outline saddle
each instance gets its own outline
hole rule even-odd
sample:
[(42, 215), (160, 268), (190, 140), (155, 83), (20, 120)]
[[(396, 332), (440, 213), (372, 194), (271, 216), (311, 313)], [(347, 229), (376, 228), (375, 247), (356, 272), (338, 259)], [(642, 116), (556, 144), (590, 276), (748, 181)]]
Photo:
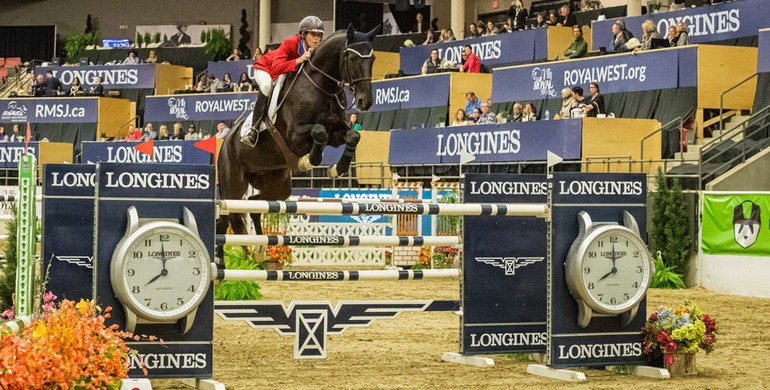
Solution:
[[(277, 79), (269, 98), (270, 100), (267, 116), (265, 118), (258, 126), (258, 131), (262, 132), (268, 129), (268, 125), (272, 126), (276, 119), (279, 106), (278, 97), (283, 86), (286, 75), (284, 74)], [(253, 111), (246, 118), (240, 129), (240, 136), (243, 137), (247, 135), (253, 124)]]

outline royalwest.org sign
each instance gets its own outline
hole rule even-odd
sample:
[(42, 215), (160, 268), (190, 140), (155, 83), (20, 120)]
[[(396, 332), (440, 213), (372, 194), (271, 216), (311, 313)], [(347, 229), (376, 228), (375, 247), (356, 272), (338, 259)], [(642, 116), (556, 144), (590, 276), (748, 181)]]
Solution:
[(252, 111), (257, 97), (257, 92), (244, 92), (240, 93), (226, 93), (158, 96), (148, 96), (145, 101), (145, 122), (166, 122), (189, 121), (222, 120), (231, 121), (246, 115)]

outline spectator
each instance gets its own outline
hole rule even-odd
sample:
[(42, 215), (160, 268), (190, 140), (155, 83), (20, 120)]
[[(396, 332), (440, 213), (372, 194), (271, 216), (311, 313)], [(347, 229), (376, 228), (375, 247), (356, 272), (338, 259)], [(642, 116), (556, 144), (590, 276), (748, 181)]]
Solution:
[(537, 12), (539, 13), (536, 13), (535, 21), (531, 28), (539, 28), (548, 26), (545, 16), (542, 12)]
[(0, 126), (0, 142), (8, 142), (9, 138), (7, 134), (6, 135), (5, 127), (1, 125)]
[(659, 34), (653, 21), (648, 19), (642, 23), (642, 29), (643, 33), (641, 45), (639, 48), (635, 49), (635, 52), (652, 49), (652, 43), (653, 39), (662, 39), (661, 35)]
[(671, 25), (668, 29), (667, 39), (670, 47), (674, 47), (677, 46), (678, 34), (677, 30), (675, 25)]
[(523, 120), (523, 112), (522, 107), (520, 103), (514, 103), (513, 107), (512, 108), (512, 114), (510, 118), (509, 117), (509, 122), (522, 122)]
[(231, 130), (230, 128), (226, 126), (224, 122), (220, 122), (217, 124), (217, 128), (216, 139), (223, 139), (228, 135)]
[(581, 26), (576, 25), (572, 27), (573, 37), (574, 35), (575, 39), (568, 49), (564, 51), (564, 56), (567, 58), (581, 58), (586, 56), (588, 50), (588, 46), (583, 37), (583, 32)]
[(486, 36), (488, 35), (486, 27), (486, 24), (480, 21), (479, 20), (476, 24), (478, 33), (480, 37)]
[(147, 59), (145, 62), (147, 63), (154, 64), (158, 62), (158, 59), (154, 50), (151, 50)]
[(624, 33), (622, 28), (622, 24), (618, 22), (614, 22), (611, 28), (614, 38), (611, 48), (613, 52), (622, 53), (628, 51), (626, 44), (628, 41), (628, 39)]
[(433, 31), (432, 30), (428, 30), (426, 35), (426, 39), (423, 43), (422, 45), (427, 45), (431, 44), (436, 43), (436, 42)]
[(574, 101), (572, 105), (571, 118), (580, 118), (584, 117), (585, 112), (583, 109), (587, 102), (583, 94), (584, 92), (581, 86), (577, 86), (572, 89)]
[(537, 111), (533, 104), (531, 103), (526, 103), (526, 104), (523, 111), (522, 118), (522, 122), (538, 121), (537, 120)]
[(61, 91), (62, 85), (59, 79), (52, 74), (54, 73), (50, 70), (46, 70), (46, 77), (45, 84), (46, 82), (45, 91), (45, 96), (57, 96)]
[(685, 46), (690, 44), (688, 38), (688, 32), (689, 30), (687, 25), (684, 22), (680, 21), (676, 23), (677, 39), (677, 47), (681, 46)]
[(32, 86), (32, 91), (31, 95), (36, 97), (40, 97), (45, 96), (46, 87), (46, 83), (43, 75), (42, 74), (38, 74), (35, 78), (35, 82)]
[(198, 132), (196, 132), (196, 127), (195, 125), (191, 123), (188, 127), (187, 132), (184, 137), (184, 139), (189, 140), (201, 140), (200, 136)]
[(490, 20), (486, 22), (486, 24), (487, 32), (485, 36), (491, 36), (496, 35), (500, 32), (499, 31), (493, 21)]
[(73, 80), (69, 93), (70, 96), (79, 96), (84, 95), (85, 92), (82, 87), (80, 83), (80, 81), (78, 77), (74, 77)]
[(438, 49), (433, 48), (430, 53), (430, 57), (424, 63), (422, 67), (422, 74), (431, 74), (436, 73), (437, 70), (441, 68), (445, 68), (447, 65), (446, 61), (442, 60), (439, 56)]
[(131, 50), (128, 52), (128, 56), (123, 62), (124, 65), (136, 65), (141, 63), (141, 61), (138, 57), (138, 54), (136, 50)]
[(500, 29), (500, 33), (509, 33), (513, 32), (508, 21), (504, 22), (503, 22), (502, 26)]
[(591, 95), (587, 100), (586, 105), (582, 108), (586, 113), (586, 117), (597, 117), (597, 115), (605, 115), (604, 101), (603, 97), (600, 93), (600, 89), (598, 83), (592, 81), (589, 85), (589, 91)]
[(204, 73), (202, 73), (198, 76), (198, 80), (196, 84), (195, 91), (200, 92), (206, 92), (209, 88), (209, 80), (208, 76)]
[(154, 128), (153, 124), (151, 123), (147, 123), (145, 127), (141, 137), (141, 141), (146, 141), (158, 139), (158, 133)]
[(256, 47), (253, 52), (253, 54), (252, 59), (256, 62), (263, 54), (262, 49), (258, 47)]
[(455, 37), (452, 29), (451, 28), (441, 29), (441, 34), (439, 39), (439, 43), (456, 41), (456, 37)]
[(459, 67), (459, 72), (477, 73), (481, 73), (481, 64), (479, 58), (473, 53), (470, 45), (466, 45), (464, 48), (464, 52), (467, 57), (465, 63)]
[(416, 17), (416, 21), (412, 28), (409, 32), (420, 33), (425, 32), (429, 30), (429, 27), (427, 22), (425, 22), (422, 13), (417, 13)]
[(158, 134), (158, 140), (169, 140), (170, 138), (170, 134), (169, 136), (167, 125), (164, 124), (160, 126)]
[(574, 97), (573, 92), (570, 88), (564, 87), (561, 92), (562, 100), (562, 105), (560, 111), (555, 115), (554, 119), (567, 119), (571, 118), (571, 110), (575, 101)]
[(25, 136), (20, 132), (20, 128), (19, 124), (13, 124), (12, 129), (12, 133), (9, 138), (9, 142), (24, 142), (25, 140)]
[(240, 75), (239, 82), (236, 86), (236, 91), (244, 92), (248, 92), (253, 91), (253, 85), (246, 72), (244, 72)]
[(527, 9), (525, 9), (521, 0), (513, 0), (507, 13), (508, 19), (509, 24), (512, 31), (515, 31), (525, 29), (527, 21), (529, 17)]
[(474, 108), (471, 113), (467, 118), (467, 124), (469, 125), (473, 125), (477, 123), (480, 117), (481, 113), (480, 109), (478, 108)]
[(470, 23), (469, 26), (469, 33), (468, 38), (477, 38), (481, 36), (478, 32), (478, 31), (477, 27), (475, 23)]
[(601, 0), (583, 0), (583, 6), (580, 11), (587, 11), (598, 10), (602, 8)]
[(88, 94), (92, 96), (103, 96), (104, 92), (104, 89), (102, 84), (102, 80), (101, 76), (97, 76), (95, 79), (95, 85), (91, 86), (91, 87)]
[(173, 124), (173, 132), (170, 138), (170, 140), (184, 140), (184, 134), (183, 132), (181, 123), (178, 122)]
[(350, 126), (353, 130), (358, 131), (362, 130), (362, 128), (361, 124), (357, 122), (357, 115), (356, 113), (352, 113), (350, 116)]
[(236, 61), (240, 60), (240, 53), (238, 48), (234, 48), (232, 54), (226, 58), (226, 61)]
[(221, 92), (232, 92), (235, 86), (231, 79), (229, 72), (226, 72), (223, 77), (223, 79), (220, 86), (218, 91)]
[(477, 121), (476, 124), (497, 124), (497, 118), (495, 113), (491, 111), (490, 104), (489, 102), (484, 102), (481, 106), (481, 112), (482, 112)]
[(455, 120), (452, 121), (451, 126), (463, 126), (467, 124), (467, 119), (465, 110), (459, 108), (456, 114)]
[(627, 41), (634, 37), (633, 33), (626, 29), (625, 22), (623, 19), (619, 19), (615, 22), (618, 23), (620, 28), (624, 35)]
[(474, 92), (471, 91), (466, 93), (466, 101), (467, 99), (466, 107), (465, 112), (466, 110), (466, 115), (469, 116), (472, 114), (473, 110), (478, 108), (480, 110), (481, 106), (481, 102), (480, 101), (476, 96)]
[(128, 127), (128, 133), (125, 139), (127, 141), (138, 141), (142, 138), (142, 134), (133, 124), (129, 124)]
[(576, 18), (570, 11), (570, 6), (565, 4), (561, 6), (560, 11), (560, 17), (557, 24), (558, 26), (571, 27), (577, 24)]
[(204, 92), (211, 93), (215, 93), (219, 91), (219, 90), (222, 86), (222, 82), (215, 77), (216, 76), (212, 74), (210, 75), (209, 75), (206, 89), (204, 89)]

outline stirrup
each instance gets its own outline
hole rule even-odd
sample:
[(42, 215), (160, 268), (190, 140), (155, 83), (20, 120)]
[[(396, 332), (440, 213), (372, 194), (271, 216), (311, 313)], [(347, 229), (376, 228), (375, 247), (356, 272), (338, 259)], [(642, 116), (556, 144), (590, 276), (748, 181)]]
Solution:
[[(259, 133), (256, 129), (252, 129), (249, 134), (241, 138), (241, 142), (244, 144), (253, 148), (255, 147), (259, 137)], [(254, 134), (253, 141), (252, 138), (252, 134)]]

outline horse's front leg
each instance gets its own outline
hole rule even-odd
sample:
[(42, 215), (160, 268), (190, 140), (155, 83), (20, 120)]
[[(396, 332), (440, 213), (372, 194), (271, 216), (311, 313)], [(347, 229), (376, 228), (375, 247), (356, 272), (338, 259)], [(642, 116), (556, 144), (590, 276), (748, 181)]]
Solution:
[[(298, 163), (299, 170), (304, 171), (308, 171), (315, 167), (320, 165), (322, 161), (323, 152), (328, 143), (329, 137), (325, 127), (319, 124), (313, 124), (310, 130), (311, 137), (313, 141), (309, 154), (302, 157)], [(297, 134), (302, 134), (303, 132), (298, 129)]]
[(335, 179), (348, 171), (351, 163), (354, 157), (357, 146), (360, 140), (360, 136), (359, 132), (351, 129), (346, 132), (345, 139), (345, 148), (337, 164), (335, 164), (329, 167), (328, 174), (329, 178)]

